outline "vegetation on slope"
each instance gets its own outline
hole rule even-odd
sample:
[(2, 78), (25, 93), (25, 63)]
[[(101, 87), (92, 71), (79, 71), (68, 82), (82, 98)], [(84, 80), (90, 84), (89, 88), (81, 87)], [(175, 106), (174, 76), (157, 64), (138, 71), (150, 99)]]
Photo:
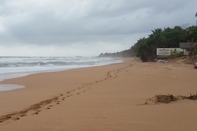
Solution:
[(134, 46), (134, 52), (136, 52), (136, 55), (141, 58), (142, 61), (151, 61), (155, 59), (156, 57), (156, 48), (179, 48), (179, 43), (182, 42), (196, 42), (197, 40), (197, 27), (193, 26), (189, 27), (185, 29), (179, 26), (175, 26), (174, 28), (166, 28), (162, 30), (163, 29), (156, 29), (151, 32), (153, 33), (149, 35), (148, 38), (140, 38)]
[(107, 56), (114, 57), (112, 56), (119, 57), (130, 57), (135, 56), (140, 57), (142, 61), (146, 62), (147, 61), (153, 61), (156, 57), (156, 48), (179, 48), (179, 43), (182, 42), (197, 42), (197, 27), (195, 26), (191, 26), (187, 28), (183, 28), (179, 26), (175, 26), (174, 28), (165, 28), (163, 29), (159, 28), (151, 31), (153, 32), (146, 38), (145, 37), (138, 40), (130, 49), (123, 51), (115, 53), (110, 53), (100, 54), (100, 56)]

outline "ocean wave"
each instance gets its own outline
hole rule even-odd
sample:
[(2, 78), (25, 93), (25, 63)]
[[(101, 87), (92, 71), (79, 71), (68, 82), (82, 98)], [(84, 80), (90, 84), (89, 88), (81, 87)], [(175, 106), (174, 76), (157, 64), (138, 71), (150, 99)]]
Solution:
[(109, 58), (91, 57), (12, 57), (8, 56), (10, 57), (0, 57), (0, 74), (2, 73), (21, 72), (43, 71), (50, 70), (67, 69), (76, 68), (87, 67), (104, 65), (116, 63), (119, 63), (120, 61)]
[(90, 62), (85, 62), (87, 61), (81, 62), (66, 62), (60, 61), (57, 61), (53, 62), (20, 62), (4, 63), (0, 63), (0, 67), (28, 67), (43, 66), (63, 66), (78, 65), (93, 65), (101, 63), (102, 62), (92, 62), (94, 61)]

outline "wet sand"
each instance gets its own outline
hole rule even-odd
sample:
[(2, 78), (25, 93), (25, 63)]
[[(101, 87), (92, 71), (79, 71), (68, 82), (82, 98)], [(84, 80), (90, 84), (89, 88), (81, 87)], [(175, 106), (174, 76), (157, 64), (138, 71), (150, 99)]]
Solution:
[(160, 103), (144, 104), (148, 99), (161, 94), (165, 95), (169, 94), (178, 95), (183, 95), (188, 96), (190, 93), (195, 94), (197, 91), (197, 70), (193, 69), (193, 65), (188, 65), (181, 63), (142, 63), (134, 59), (125, 59), (124, 63), (105, 66), (86, 68), (57, 72), (35, 74), (20, 78), (3, 81), (1, 84), (14, 84), (25, 85), (26, 88), (10, 91), (0, 92), (0, 131), (63, 131), (67, 130), (74, 131), (128, 131), (132, 130), (137, 131), (167, 131), (165, 130), (173, 131), (177, 130), (181, 131), (190, 130), (197, 130), (196, 120), (197, 122), (197, 101), (187, 100), (180, 100), (166, 104)]

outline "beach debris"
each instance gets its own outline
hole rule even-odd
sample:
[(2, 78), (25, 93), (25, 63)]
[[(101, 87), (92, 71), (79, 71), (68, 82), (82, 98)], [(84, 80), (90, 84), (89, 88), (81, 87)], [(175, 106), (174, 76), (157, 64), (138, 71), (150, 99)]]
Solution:
[(190, 92), (190, 96), (186, 99), (195, 100), (197, 100), (197, 93), (196, 95), (192, 95)]
[(193, 95), (190, 93), (190, 96), (184, 96), (180, 95), (176, 96), (170, 94), (166, 95), (156, 95), (153, 97), (145, 101), (147, 102), (144, 103), (145, 105), (150, 104), (156, 104), (154, 105), (161, 103), (167, 103), (165, 104), (169, 103), (179, 100), (185, 100), (183, 99), (193, 100), (197, 100), (197, 94)]
[(172, 95), (158, 95), (156, 96), (155, 96), (158, 103), (170, 103), (171, 101), (175, 101), (178, 99)]
[(167, 63), (169, 62), (165, 59), (155, 59), (156, 62)]

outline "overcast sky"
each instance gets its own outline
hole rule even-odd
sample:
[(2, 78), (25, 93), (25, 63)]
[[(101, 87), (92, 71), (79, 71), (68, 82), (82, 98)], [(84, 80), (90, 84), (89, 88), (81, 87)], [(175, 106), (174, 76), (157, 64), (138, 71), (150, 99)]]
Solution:
[(191, 26), (196, 24), (196, 20), (195, 15), (197, 11), (197, 0), (117, 0), (0, 0), (0, 55), (7, 56), (7, 55), (18, 56), (76, 56), (96, 56), (102, 52), (115, 52), (124, 50), (130, 48), (139, 38), (146, 37), (152, 32), (150, 31), (157, 28), (172, 27), (177, 25), (182, 26)]

